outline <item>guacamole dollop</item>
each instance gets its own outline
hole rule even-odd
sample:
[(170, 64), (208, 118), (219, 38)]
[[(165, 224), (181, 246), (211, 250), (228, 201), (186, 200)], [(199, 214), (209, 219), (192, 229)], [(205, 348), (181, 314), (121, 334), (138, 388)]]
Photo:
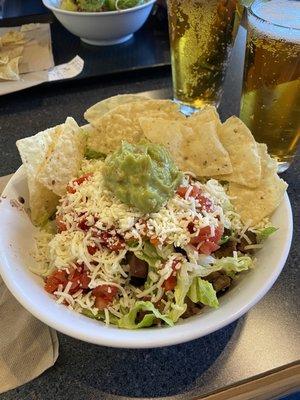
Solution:
[(107, 188), (112, 191), (119, 200), (129, 205), (134, 206), (144, 213), (149, 213), (158, 211), (161, 207), (169, 198), (173, 196), (175, 190), (179, 185), (182, 179), (182, 174), (174, 163), (166, 149), (161, 145), (144, 142), (134, 145), (123, 141), (121, 147), (105, 159), (104, 177)]

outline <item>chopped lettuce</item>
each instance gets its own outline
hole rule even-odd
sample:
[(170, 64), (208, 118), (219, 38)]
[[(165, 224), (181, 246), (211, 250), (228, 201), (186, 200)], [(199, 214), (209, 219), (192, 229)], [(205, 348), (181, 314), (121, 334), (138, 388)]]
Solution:
[(103, 320), (104, 318), (104, 313), (98, 312), (96, 315), (92, 313), (93, 312), (88, 309), (84, 308), (82, 310), (82, 314), (92, 319), (94, 319)]
[[(98, 313), (96, 315), (94, 314), (89, 310), (85, 308), (82, 309), (82, 314), (92, 319), (95, 319), (103, 321), (105, 320), (105, 315), (103, 311), (98, 311)], [(117, 325), (118, 323), (118, 318), (112, 314), (110, 312), (109, 314), (109, 320), (110, 324)]]
[[(148, 241), (146, 241), (143, 246), (142, 250), (136, 252), (135, 255), (142, 260), (146, 261), (149, 265), (154, 267), (157, 261), (166, 260), (167, 260), (169, 256), (173, 253), (174, 253), (174, 249), (173, 245), (170, 245), (164, 246), (160, 248), (156, 247), (153, 245)], [(130, 247), (132, 247), (131, 244)]]
[(74, 0), (62, 0), (61, 5), (61, 9), (69, 11), (77, 11), (77, 6)]
[[(172, 320), (166, 316), (161, 314), (150, 301), (137, 301), (132, 309), (118, 321), (118, 327), (126, 329), (137, 329), (152, 326), (155, 319), (159, 319), (165, 322), (168, 326), (173, 326)], [(140, 322), (136, 322), (137, 313), (141, 311), (142, 312), (150, 312), (145, 314)]]
[(98, 152), (94, 150), (87, 148), (86, 148), (85, 152), (84, 157), (89, 160), (94, 159), (96, 159), (105, 160), (106, 156), (104, 153)]
[(147, 240), (144, 244), (143, 249), (135, 252), (136, 257), (142, 260), (147, 262), (149, 267), (148, 272), (147, 280), (145, 283), (145, 288), (148, 288), (152, 286), (154, 282), (152, 281), (151, 276), (152, 275), (148, 273), (151, 271), (155, 272), (156, 270), (155, 265), (156, 267), (156, 263), (161, 261), (161, 257), (159, 256), (155, 247), (148, 241)]
[(143, 4), (147, 2), (144, 0), (106, 0), (106, 4), (107, 8), (111, 11), (123, 9), (126, 9), (138, 6)]
[(130, 250), (133, 251), (139, 246), (139, 244), (138, 240), (137, 240), (133, 238), (132, 238), (128, 240), (127, 239), (126, 243)]
[(143, 0), (118, 0), (114, 3), (116, 3), (116, 7), (119, 9), (126, 9), (138, 6), (143, 4), (146, 2)]
[(185, 303), (185, 298), (188, 292), (192, 282), (192, 277), (188, 273), (187, 268), (187, 264), (183, 264), (181, 267), (177, 276), (177, 283), (174, 292), (175, 302), (172, 306), (172, 308), (168, 315), (169, 318), (175, 323), (179, 318), (186, 310), (187, 306)]
[(158, 247), (157, 246), (156, 251), (159, 257), (165, 260), (167, 260), (169, 256), (170, 256), (175, 253), (174, 246), (172, 245), (165, 245), (160, 248)]
[(155, 265), (159, 260), (160, 262), (161, 258), (158, 254), (156, 249), (149, 241), (145, 242), (142, 250), (135, 253), (136, 257), (137, 257), (142, 260), (147, 262), (151, 267), (155, 267)]
[(95, 12), (102, 11), (105, 0), (76, 0), (76, 1), (79, 11), (91, 12)]
[(216, 261), (213, 266), (214, 267), (215, 267), (214, 271), (223, 270), (228, 276), (232, 277), (237, 273), (247, 270), (253, 265), (253, 263), (252, 259), (248, 256), (242, 256), (237, 258), (233, 257), (224, 257), (220, 259), (216, 260)]
[(57, 229), (55, 221), (50, 219), (42, 225), (42, 230), (50, 234), (55, 234), (57, 233)]
[(219, 304), (217, 297), (216, 292), (211, 283), (205, 280), (198, 277), (195, 277), (189, 289), (187, 296), (195, 303), (199, 303), (199, 302), (205, 305), (207, 305), (211, 307), (216, 308), (220, 305)]
[(212, 264), (207, 265), (203, 264), (197, 266), (194, 273), (198, 276), (203, 277), (207, 276), (211, 273), (216, 271), (223, 270), (228, 276), (233, 277), (237, 273), (242, 271), (247, 270), (253, 266), (253, 260), (248, 256), (241, 256), (236, 258), (234, 257), (224, 257), (220, 259), (215, 259)]
[(221, 245), (227, 243), (230, 238), (231, 237), (227, 235), (223, 235), (219, 243), (219, 245)]
[(262, 241), (267, 239), (267, 238), (278, 230), (279, 229), (272, 226), (266, 228), (258, 230), (256, 233), (258, 240), (258, 241)]

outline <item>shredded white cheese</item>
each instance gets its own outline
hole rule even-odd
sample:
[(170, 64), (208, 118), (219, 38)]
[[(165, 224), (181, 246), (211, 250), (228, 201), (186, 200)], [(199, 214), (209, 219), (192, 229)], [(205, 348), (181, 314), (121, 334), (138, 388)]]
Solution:
[[(82, 184), (69, 184), (77, 190), (61, 198), (57, 213), (60, 223), (66, 229), (54, 235), (42, 233), (39, 236), (37, 261), (41, 263), (40, 274), (46, 275), (55, 269), (65, 270), (67, 274), (83, 266), (89, 279), (88, 292), (80, 287), (75, 293), (70, 294), (72, 283), (68, 282), (64, 289), (62, 285), (54, 293), (59, 303), (66, 303), (71, 308), (79, 312), (86, 310), (98, 317), (99, 311), (95, 304), (95, 297), (91, 290), (102, 285), (109, 285), (108, 294), (112, 293), (111, 287), (116, 287), (118, 291), (117, 295), (105, 309), (102, 317), (107, 325), (113, 316), (119, 318), (133, 306), (138, 299), (150, 299), (154, 303), (163, 300), (165, 314), (174, 306), (172, 291), (165, 292), (164, 281), (177, 272), (186, 258), (175, 250), (163, 261), (158, 261), (149, 272), (150, 286), (139, 288), (131, 285), (129, 270), (126, 259), (126, 251), (142, 251), (145, 238), (157, 240), (157, 247), (162, 250), (166, 244), (186, 250), (189, 258), (188, 269), (190, 273), (196, 273), (197, 268), (211, 264), (213, 257), (199, 254), (196, 248), (190, 245), (191, 238), (197, 238), (203, 228), (210, 227), (210, 237), (214, 237), (220, 224), (229, 229), (234, 228), (243, 236), (248, 229), (242, 225), (239, 215), (234, 212), (224, 188), (215, 180), (212, 179), (203, 184), (193, 179), (193, 176), (184, 176), (182, 183), (187, 189), (183, 198), (176, 194), (156, 213), (142, 214), (139, 210), (122, 203), (109, 191), (105, 188), (102, 172), (103, 162), (85, 161), (83, 167), (83, 173), (93, 172)], [(205, 209), (199, 199), (192, 197), (193, 189), (194, 184), (211, 205), (211, 209)], [(116, 250), (109, 249), (116, 243), (110, 236), (121, 238), (121, 247)], [(112, 235), (106, 237), (107, 244), (103, 245), (102, 232)], [(203, 242), (197, 244), (199, 249)], [(174, 260), (179, 261), (175, 266)]]

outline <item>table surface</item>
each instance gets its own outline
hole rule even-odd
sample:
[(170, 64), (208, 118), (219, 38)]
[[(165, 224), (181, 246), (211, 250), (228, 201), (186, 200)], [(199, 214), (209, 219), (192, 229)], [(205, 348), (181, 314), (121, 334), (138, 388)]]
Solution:
[[(298, 159), (283, 176), (289, 185), (288, 191), (293, 209), (295, 226), (293, 243), (287, 263), (280, 277), (266, 296), (246, 315), (228, 326), (208, 336), (180, 345), (156, 349), (139, 350), (115, 349), (93, 345), (59, 334), (60, 346), (60, 354), (56, 364), (34, 381), (0, 396), (0, 399), (14, 400), (27, 399), (43, 400), (48, 399), (91, 399), (162, 398), (169, 396), (174, 399), (186, 399), (198, 396), (203, 396), (221, 389), (268, 373), (298, 360), (300, 352), (299, 342), (299, 321), (298, 317), (300, 297), (296, 287), (296, 278), (299, 271), (299, 221), (299, 171), (300, 163)], [(102, 78), (57, 85), (53, 87), (36, 87), (20, 93), (16, 93), (0, 98), (0, 149), (2, 160), (0, 167), (0, 176), (14, 172), (21, 162), (15, 146), (16, 140), (62, 122), (69, 115), (74, 117), (78, 123), (84, 123), (83, 114), (86, 109), (99, 100), (119, 93), (148, 92), (153, 95), (165, 97), (171, 96), (170, 68), (159, 68), (152, 71), (143, 71), (138, 74), (128, 73), (110, 80)], [(238, 112), (240, 95), (245, 33), (240, 29), (237, 44), (234, 49), (224, 87), (225, 91), (220, 109), (222, 119)]]

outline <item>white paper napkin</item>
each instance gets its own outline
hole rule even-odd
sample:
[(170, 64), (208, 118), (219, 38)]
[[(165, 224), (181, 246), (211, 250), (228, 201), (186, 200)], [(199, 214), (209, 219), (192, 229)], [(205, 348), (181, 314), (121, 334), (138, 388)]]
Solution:
[(20, 27), (0, 28), (0, 36), (11, 30), (22, 31), (28, 40), (25, 45), (20, 66), (20, 80), (14, 81), (0, 81), (0, 95), (11, 93), (47, 82), (64, 79), (70, 79), (80, 74), (84, 66), (84, 61), (77, 55), (67, 63), (54, 66), (51, 42), (51, 32), (49, 24), (31, 24)]
[[(58, 339), (55, 331), (35, 318), (21, 306), (8, 290), (0, 275), (0, 393), (1, 393), (19, 386), (37, 377), (47, 369), (53, 366), (58, 356)], [(1, 192), (9, 177), (0, 178), (0, 194)]]
[(19, 386), (35, 378), (54, 364), (58, 356), (58, 339), (55, 331), (38, 320), (23, 308), (11, 294), (0, 277), (0, 382), (0, 393), (1, 393)]

